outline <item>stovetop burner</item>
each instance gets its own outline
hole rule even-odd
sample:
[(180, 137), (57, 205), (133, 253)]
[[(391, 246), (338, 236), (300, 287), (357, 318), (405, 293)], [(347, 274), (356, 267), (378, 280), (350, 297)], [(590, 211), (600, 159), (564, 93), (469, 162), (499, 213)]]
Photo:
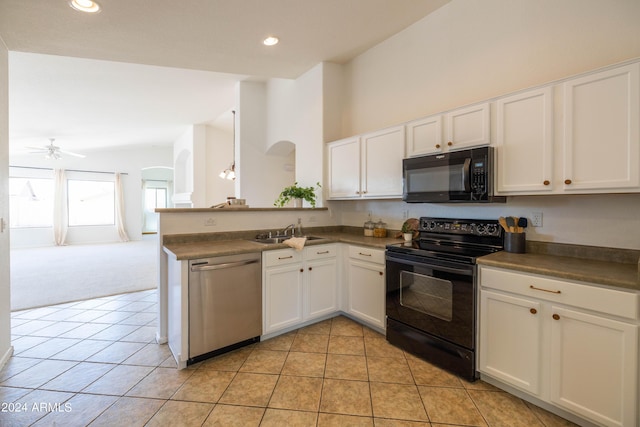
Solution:
[(448, 219), (440, 218), (420, 217), (419, 238), (413, 241), (387, 245), (387, 250), (394, 252), (417, 256), (474, 264), (477, 258), (503, 249), (503, 231), (498, 222), (493, 220)]

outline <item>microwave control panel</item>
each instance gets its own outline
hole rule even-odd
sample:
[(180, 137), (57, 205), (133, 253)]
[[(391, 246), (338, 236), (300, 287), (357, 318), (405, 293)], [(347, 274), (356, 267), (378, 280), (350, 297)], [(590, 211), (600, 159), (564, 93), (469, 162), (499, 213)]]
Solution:
[(487, 186), (486, 179), (487, 174), (486, 161), (484, 160), (472, 160), (471, 177), (471, 189), (473, 194), (480, 195), (485, 194), (487, 191), (486, 184)]

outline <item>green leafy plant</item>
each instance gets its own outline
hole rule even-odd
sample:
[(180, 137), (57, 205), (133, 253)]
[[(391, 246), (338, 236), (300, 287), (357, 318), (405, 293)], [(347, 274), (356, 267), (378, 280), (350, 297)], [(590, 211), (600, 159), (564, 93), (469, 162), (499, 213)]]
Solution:
[(407, 220), (402, 224), (401, 231), (403, 233), (413, 233), (418, 230), (418, 225), (419, 227), (418, 220), (416, 219), (412, 218)]
[[(311, 204), (311, 206), (315, 208), (316, 202), (316, 193), (315, 195), (316, 188), (312, 186), (308, 187), (300, 187), (296, 181), (294, 185), (284, 188), (274, 203), (274, 206), (280, 207), (284, 207), (290, 200), (295, 199), (301, 199), (305, 200)], [(316, 182), (317, 189), (321, 188), (320, 182)]]

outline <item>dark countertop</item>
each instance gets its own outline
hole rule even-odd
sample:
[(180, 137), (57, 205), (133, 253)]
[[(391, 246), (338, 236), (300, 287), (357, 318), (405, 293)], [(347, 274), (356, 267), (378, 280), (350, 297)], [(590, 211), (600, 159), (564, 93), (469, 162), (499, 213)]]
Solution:
[(577, 257), (571, 256), (554, 255), (543, 253), (531, 253), (517, 254), (504, 251), (478, 258), (477, 263), (481, 265), (496, 267), (549, 276), (615, 287), (628, 290), (640, 291), (639, 267), (637, 263), (620, 262)]
[[(559, 278), (610, 286), (629, 290), (640, 291), (640, 251), (527, 241), (527, 253), (522, 254), (499, 252), (478, 258), (478, 264), (549, 276)], [(163, 244), (165, 250), (175, 255), (178, 260), (186, 260), (290, 248), (285, 244), (262, 244), (251, 240), (256, 234), (256, 230), (241, 232), (215, 233), (201, 233), (181, 235), (164, 235)], [(322, 239), (306, 241), (305, 247), (330, 243), (344, 243), (384, 250), (387, 244), (402, 242), (402, 238), (395, 238), (397, 231), (389, 230), (387, 238), (364, 237), (361, 228), (355, 227), (337, 226), (339, 227), (322, 227), (305, 229), (308, 235), (322, 237)]]
[[(241, 234), (227, 233), (227, 236), (212, 236), (208, 239), (201, 235), (194, 235), (192, 239), (187, 238), (179, 239), (165, 238), (163, 246), (165, 250), (175, 255), (178, 260), (185, 260), (264, 251), (290, 248), (285, 243), (273, 244), (266, 244), (250, 241), (251, 237)], [(305, 246), (317, 245), (331, 243), (346, 243), (384, 250), (387, 244), (401, 242), (401, 239), (392, 237), (381, 238), (367, 237), (352, 231), (324, 231), (320, 232), (311, 232), (307, 234), (323, 238), (315, 240), (307, 240)], [(395, 232), (390, 232), (387, 236), (394, 236)], [(221, 239), (215, 237), (227, 237)]]

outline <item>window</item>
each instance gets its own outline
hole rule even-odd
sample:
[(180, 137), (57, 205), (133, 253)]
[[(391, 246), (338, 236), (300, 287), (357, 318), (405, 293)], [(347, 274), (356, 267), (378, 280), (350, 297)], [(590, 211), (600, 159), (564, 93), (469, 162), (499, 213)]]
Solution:
[(38, 178), (31, 178), (9, 177), (10, 213), (10, 227), (15, 228), (40, 227), (52, 227), (53, 223), (53, 209), (54, 191), (52, 179)]
[(105, 181), (81, 180), (74, 180), (70, 179), (67, 181), (68, 201), (68, 208), (69, 226), (115, 225), (115, 182)]
[(167, 194), (167, 188), (145, 188), (145, 210), (153, 211), (157, 208), (166, 208)]

